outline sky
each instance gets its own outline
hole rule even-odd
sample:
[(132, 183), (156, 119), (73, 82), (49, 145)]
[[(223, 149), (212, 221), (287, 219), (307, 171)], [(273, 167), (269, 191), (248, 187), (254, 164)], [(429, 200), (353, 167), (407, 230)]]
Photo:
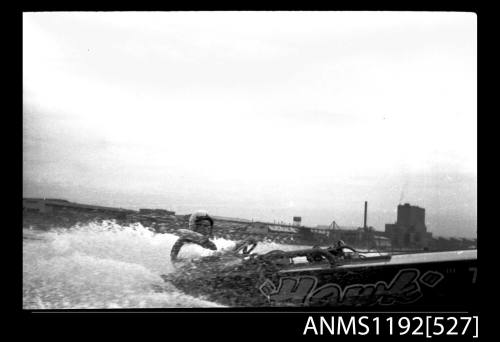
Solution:
[(437, 236), (476, 237), (477, 220), (477, 16), (472, 13), (432, 12), (297, 12), (43, 12), (23, 14), (23, 197), (61, 198), (81, 203), (130, 208), (166, 208), (181, 214), (203, 209), (214, 215), (269, 221), (291, 222), (293, 216), (301, 216), (303, 225), (329, 224), (334, 221), (341, 226), (363, 226), (364, 201), (368, 201), (368, 225), (383, 231), (385, 223), (395, 223), (397, 204), (408, 203), (425, 208), (427, 229)]

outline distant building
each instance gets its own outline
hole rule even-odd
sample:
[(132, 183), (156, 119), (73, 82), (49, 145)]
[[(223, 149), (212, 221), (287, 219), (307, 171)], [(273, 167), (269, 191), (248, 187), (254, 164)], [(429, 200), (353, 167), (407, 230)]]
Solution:
[[(230, 217), (219, 216), (211, 215), (212, 218), (216, 221), (220, 220), (221, 221), (233, 222), (238, 223), (244, 223), (253, 222), (251, 221), (253, 220)], [(189, 219), (189, 217), (191, 215), (187, 215)]]
[(373, 238), (375, 243), (375, 247), (378, 249), (387, 250), (391, 248), (392, 246), (391, 240), (388, 238), (383, 236), (375, 235)]
[(334, 232), (331, 228), (312, 227), (308, 227), (302, 226), (298, 228), (298, 234), (297, 236), (298, 240), (307, 243), (322, 245), (330, 245), (333, 241), (333, 236)]
[(333, 238), (336, 242), (337, 241), (341, 240), (348, 245), (353, 246), (359, 246), (360, 243), (363, 238), (363, 232), (362, 228), (354, 227), (340, 227), (340, 228), (334, 231)]
[(332, 229), (331, 226), (327, 225), (315, 225), (317, 226), (312, 228), (321, 229)]
[(269, 231), (274, 232), (286, 233), (295, 234), (298, 232), (298, 229), (294, 227), (285, 225), (273, 224), (269, 224)]
[(433, 238), (431, 244), (431, 249), (436, 250), (454, 250), (473, 249), (477, 249), (477, 239), (456, 238), (450, 237), (452, 238), (437, 237), (439, 238)]
[(432, 238), (432, 234), (427, 232), (427, 228), (425, 224), (425, 209), (405, 203), (404, 205), (398, 205), (397, 214), (397, 221), (393, 224), (385, 224), (385, 234), (391, 241), (393, 247), (398, 248), (425, 248), (429, 246)]
[(254, 223), (249, 224), (246, 229), (247, 234), (248, 233), (255, 234), (260, 234), (267, 235), (269, 232), (269, 227), (267, 224), (258, 222), (254, 222)]
[(293, 225), (296, 226), (301, 226), (301, 217), (298, 216), (294, 216), (293, 219)]
[(329, 237), (332, 235), (332, 231), (328, 226), (324, 227), (317, 227), (319, 226), (310, 228), (311, 233), (316, 234), (325, 235), (323, 236)]
[(373, 227), (340, 227), (337, 229), (333, 230), (333, 237), (335, 241), (341, 240), (348, 245), (358, 248), (375, 249), (381, 249), (386, 250), (392, 247), (391, 240), (383, 236), (382, 237), (383, 232), (376, 231)]

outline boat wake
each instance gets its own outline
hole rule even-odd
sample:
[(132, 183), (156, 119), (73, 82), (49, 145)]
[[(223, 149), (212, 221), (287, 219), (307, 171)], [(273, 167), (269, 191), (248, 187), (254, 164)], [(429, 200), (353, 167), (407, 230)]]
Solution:
[[(100, 222), (47, 231), (39, 231), (27, 228), (23, 229), (23, 309), (74, 309), (145, 308), (208, 307), (221, 307), (222, 305), (209, 301), (202, 297), (194, 297), (184, 293), (162, 279), (161, 275), (175, 272), (169, 256), (170, 249), (177, 239), (175, 234), (157, 234), (138, 224), (123, 226), (117, 224), (113, 221)], [(214, 252), (195, 245), (190, 245), (183, 248), (179, 256), (207, 256)], [(255, 251), (259, 253), (276, 249), (289, 250), (301, 248), (301, 246), (288, 246), (270, 242), (260, 243)], [(215, 238), (214, 242), (219, 250), (234, 247), (235, 241)]]

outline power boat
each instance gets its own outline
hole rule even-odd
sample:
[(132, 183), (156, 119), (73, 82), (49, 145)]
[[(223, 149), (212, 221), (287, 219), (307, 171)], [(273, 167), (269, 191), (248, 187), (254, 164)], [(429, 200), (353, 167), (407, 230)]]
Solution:
[(469, 309), (476, 304), (477, 284), (477, 250), (470, 250), (393, 254), (362, 253), (349, 246), (325, 248), (318, 247), (289, 251), (276, 250), (262, 254), (252, 253), (258, 242), (252, 239), (241, 241), (233, 250), (178, 264), (175, 272), (161, 277), (186, 293), (232, 307), (313, 307), (358, 308), (423, 309), (458, 310)]

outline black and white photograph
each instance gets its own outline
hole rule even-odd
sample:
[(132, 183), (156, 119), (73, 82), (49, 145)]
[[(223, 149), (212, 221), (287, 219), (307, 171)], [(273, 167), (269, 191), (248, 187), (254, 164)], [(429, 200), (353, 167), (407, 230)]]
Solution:
[[(110, 311), (129, 309), (310, 309), (333, 310), (466, 311), (477, 304), (477, 14), (472, 12), (427, 11), (49, 11), (22, 12), (22, 309), (31, 311), (104, 309)], [(477, 335), (477, 315), (456, 327)], [(318, 321), (308, 320), (300, 330), (305, 334), (318, 334)], [(410, 322), (395, 321), (395, 329), (410, 331)]]

